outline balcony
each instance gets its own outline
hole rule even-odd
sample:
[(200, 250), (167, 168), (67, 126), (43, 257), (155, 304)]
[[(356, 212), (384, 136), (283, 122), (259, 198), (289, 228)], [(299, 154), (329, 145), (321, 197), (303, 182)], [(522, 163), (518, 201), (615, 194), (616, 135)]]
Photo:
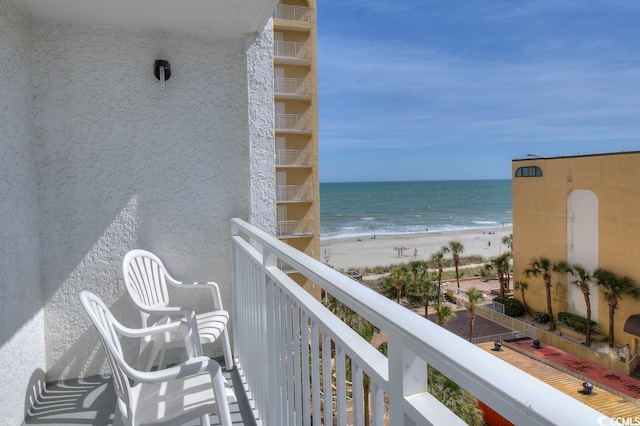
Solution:
[(312, 192), (312, 185), (276, 185), (276, 201), (282, 203), (309, 202), (313, 201)]
[[(232, 219), (233, 290), (234, 294), (234, 346), (238, 367), (246, 377), (246, 387), (253, 397), (257, 419), (265, 425), (349, 424), (364, 425), (364, 404), (363, 375), (371, 379), (371, 425), (462, 424), (461, 420), (427, 392), (426, 365), (431, 365), (515, 424), (547, 425), (564, 424), (597, 424), (601, 414), (466, 341), (402, 307), (239, 219)], [(294, 282), (277, 265), (283, 262), (312, 281), (388, 334), (389, 357), (385, 357)], [(347, 358), (351, 361), (352, 382), (347, 388)]]
[(300, 42), (280, 41), (274, 41), (274, 64), (283, 64), (307, 66), (310, 65), (311, 51), (307, 43)]
[(308, 117), (302, 114), (275, 114), (275, 131), (279, 133), (311, 133), (310, 123)]
[(305, 168), (312, 167), (312, 155), (310, 151), (306, 150), (296, 150), (276, 149), (276, 167), (292, 167)]
[(311, 220), (285, 220), (281, 221), (277, 221), (277, 238), (293, 238), (308, 237), (313, 235), (313, 229)]
[(310, 100), (311, 98), (310, 88), (307, 80), (296, 78), (274, 78), (274, 98), (279, 99)]
[(288, 5), (279, 4), (277, 5), (273, 15), (273, 19), (280, 19), (292, 21), (302, 21), (309, 22), (311, 18), (310, 14), (310, 10), (308, 7)]

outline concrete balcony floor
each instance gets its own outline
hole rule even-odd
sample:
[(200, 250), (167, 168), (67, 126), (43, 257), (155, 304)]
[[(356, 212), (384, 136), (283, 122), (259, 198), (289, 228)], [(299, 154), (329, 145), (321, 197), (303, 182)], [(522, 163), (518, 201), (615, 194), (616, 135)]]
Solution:
[[(85, 425), (123, 425), (122, 420), (116, 410), (116, 397), (110, 376), (94, 376), (89, 378), (69, 380), (61, 382), (47, 384), (46, 389), (32, 406), (23, 425), (41, 425), (45, 424), (50, 426)], [(257, 426), (250, 403), (244, 390), (242, 379), (238, 369), (230, 371), (224, 371), (224, 376), (233, 388), (238, 402), (230, 405), (231, 415), (234, 426)], [(216, 414), (211, 414), (210, 419), (212, 426), (220, 425)], [(200, 425), (199, 419), (195, 419), (185, 425)], [(221, 358), (219, 362), (224, 363)]]

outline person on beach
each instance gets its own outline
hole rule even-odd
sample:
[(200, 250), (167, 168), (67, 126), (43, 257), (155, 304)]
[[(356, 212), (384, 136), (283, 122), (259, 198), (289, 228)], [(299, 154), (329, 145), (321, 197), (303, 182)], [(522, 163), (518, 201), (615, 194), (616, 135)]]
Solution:
[(416, 257), (417, 257), (418, 252), (417, 248), (414, 248), (414, 252), (413, 256)]

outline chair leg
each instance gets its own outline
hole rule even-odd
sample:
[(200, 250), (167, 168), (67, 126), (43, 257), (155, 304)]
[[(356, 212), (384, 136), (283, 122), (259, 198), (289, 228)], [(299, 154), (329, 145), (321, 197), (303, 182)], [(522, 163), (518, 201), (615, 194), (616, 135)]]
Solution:
[(223, 350), (225, 362), (225, 370), (232, 370), (234, 367), (234, 360), (233, 355), (231, 350), (230, 341), (226, 327), (222, 334), (223, 340), (222, 344), (223, 346)]
[(216, 400), (216, 404), (218, 408), (218, 415), (221, 426), (232, 426), (232, 423), (229, 405), (226, 395), (226, 391), (225, 380), (222, 375), (222, 371), (219, 367), (211, 379), (213, 379), (214, 395)]

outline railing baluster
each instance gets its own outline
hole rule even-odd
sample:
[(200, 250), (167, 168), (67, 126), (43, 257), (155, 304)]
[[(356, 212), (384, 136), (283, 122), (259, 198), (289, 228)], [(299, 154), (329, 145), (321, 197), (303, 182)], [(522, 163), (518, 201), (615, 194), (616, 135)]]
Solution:
[(369, 397), (363, 394), (363, 371), (359, 364), (357, 364), (352, 358), (352, 409), (354, 426), (363, 426), (364, 422), (364, 402), (362, 398)]
[(314, 426), (321, 426), (321, 404), (320, 369), (320, 352), (319, 347), (320, 337), (318, 324), (312, 321), (310, 341), (311, 345), (312, 378), (312, 383), (313, 423)]
[[(371, 426), (384, 426), (385, 422), (384, 421), (385, 414), (384, 405), (384, 394), (383, 390), (377, 383), (373, 383), (371, 390), (371, 409), (372, 413)], [(366, 412), (365, 415), (369, 415)]]
[(333, 425), (333, 402), (332, 379), (332, 368), (331, 363), (332, 359), (331, 354), (331, 339), (327, 331), (323, 330), (322, 333), (322, 374), (324, 398), (324, 425)]
[(302, 380), (302, 400), (303, 426), (310, 426), (311, 422), (311, 385), (312, 373), (310, 369), (310, 344), (309, 321), (308, 315), (302, 309), (301, 314), (302, 318), (301, 325), (301, 354), (302, 368), (301, 372)]
[(300, 323), (301, 319), (300, 314), (300, 310), (296, 304), (292, 302), (293, 331), (294, 345), (293, 355), (294, 388), (295, 414), (296, 414), (295, 423), (297, 425), (302, 425), (303, 406), (302, 403), (302, 375), (308, 375), (308, 373), (301, 369), (301, 344), (305, 342), (301, 338), (301, 328)]
[(339, 345), (336, 344), (335, 356), (336, 372), (336, 410), (338, 425), (341, 426), (346, 426), (346, 414), (347, 410), (346, 399), (346, 378), (345, 355), (344, 349)]

